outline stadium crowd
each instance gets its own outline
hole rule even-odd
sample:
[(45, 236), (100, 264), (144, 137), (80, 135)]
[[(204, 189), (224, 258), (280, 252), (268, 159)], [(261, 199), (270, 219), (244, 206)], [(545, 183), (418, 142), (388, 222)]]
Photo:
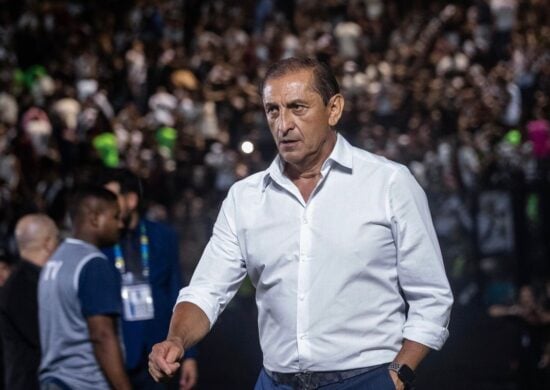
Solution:
[[(518, 285), (529, 284), (542, 291), (550, 276), (550, 117), (550, 24), (550, 10), (545, 0), (477, 0), (453, 3), (432, 1), (365, 0), (225, 1), (218, 0), (58, 1), (0, 1), (0, 241), (6, 258), (15, 256), (13, 232), (17, 219), (30, 212), (46, 212), (66, 232), (67, 194), (80, 184), (95, 180), (101, 167), (126, 167), (141, 177), (147, 200), (147, 217), (171, 222), (181, 234), (183, 267), (189, 277), (207, 240), (220, 202), (233, 182), (267, 166), (275, 153), (256, 86), (271, 61), (290, 56), (314, 56), (328, 63), (336, 73), (347, 101), (340, 130), (353, 144), (407, 165), (428, 193), (449, 276), (461, 305), (478, 296), (487, 304), (512, 304)], [(549, 369), (549, 347), (543, 356), (544, 337), (539, 342), (539, 367)], [(548, 333), (547, 316), (536, 321)]]

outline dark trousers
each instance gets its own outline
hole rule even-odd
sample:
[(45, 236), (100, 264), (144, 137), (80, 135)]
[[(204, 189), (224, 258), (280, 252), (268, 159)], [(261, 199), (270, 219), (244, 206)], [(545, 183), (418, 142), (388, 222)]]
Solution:
[[(342, 381), (322, 386), (318, 389), (327, 390), (395, 390), (395, 386), (388, 371), (387, 364), (373, 370)], [(307, 388), (292, 388), (291, 386), (278, 384), (270, 378), (263, 368), (256, 383), (254, 390), (304, 390)]]

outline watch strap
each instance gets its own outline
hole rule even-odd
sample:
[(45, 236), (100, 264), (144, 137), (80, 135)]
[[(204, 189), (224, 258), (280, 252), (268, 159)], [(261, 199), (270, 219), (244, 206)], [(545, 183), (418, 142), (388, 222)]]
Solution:
[(405, 364), (401, 364), (396, 362), (391, 362), (388, 367), (389, 370), (396, 372), (400, 380), (408, 387), (413, 386), (415, 379), (415, 373), (410, 367)]
[(388, 369), (393, 371), (397, 373), (398, 373), (402, 365), (396, 362), (391, 362), (388, 367)]

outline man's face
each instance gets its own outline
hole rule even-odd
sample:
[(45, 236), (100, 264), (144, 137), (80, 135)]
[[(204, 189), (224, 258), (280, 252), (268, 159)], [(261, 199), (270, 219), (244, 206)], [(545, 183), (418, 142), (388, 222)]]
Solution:
[(115, 203), (107, 203), (103, 209), (99, 213), (97, 217), (98, 224), (97, 225), (100, 246), (110, 246), (115, 244), (118, 242), (120, 231), (123, 226), (119, 205)]
[(296, 167), (306, 168), (320, 159), (328, 157), (335, 141), (335, 134), (330, 130), (339, 120), (343, 106), (343, 100), (339, 101), (342, 105), (335, 108), (334, 99), (343, 99), (340, 94), (333, 96), (327, 105), (324, 104), (322, 98), (314, 88), (314, 76), (311, 70), (304, 70), (284, 75), (267, 81), (263, 90), (263, 101), (268, 123), (280, 155), (284, 161)]
[(129, 218), (129, 217), (133, 210), (131, 210), (126, 196), (121, 193), (121, 188), (118, 182), (114, 181), (107, 183), (104, 187), (115, 194), (117, 197), (121, 215), (121, 219), (126, 222)]

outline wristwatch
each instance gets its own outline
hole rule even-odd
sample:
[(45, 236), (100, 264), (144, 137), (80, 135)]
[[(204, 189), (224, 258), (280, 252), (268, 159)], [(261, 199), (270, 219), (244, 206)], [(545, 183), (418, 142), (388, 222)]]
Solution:
[(405, 364), (401, 364), (396, 362), (389, 363), (388, 369), (393, 371), (397, 373), (398, 377), (405, 385), (406, 389), (412, 389), (414, 385), (415, 378), (416, 376), (414, 372), (410, 367)]

